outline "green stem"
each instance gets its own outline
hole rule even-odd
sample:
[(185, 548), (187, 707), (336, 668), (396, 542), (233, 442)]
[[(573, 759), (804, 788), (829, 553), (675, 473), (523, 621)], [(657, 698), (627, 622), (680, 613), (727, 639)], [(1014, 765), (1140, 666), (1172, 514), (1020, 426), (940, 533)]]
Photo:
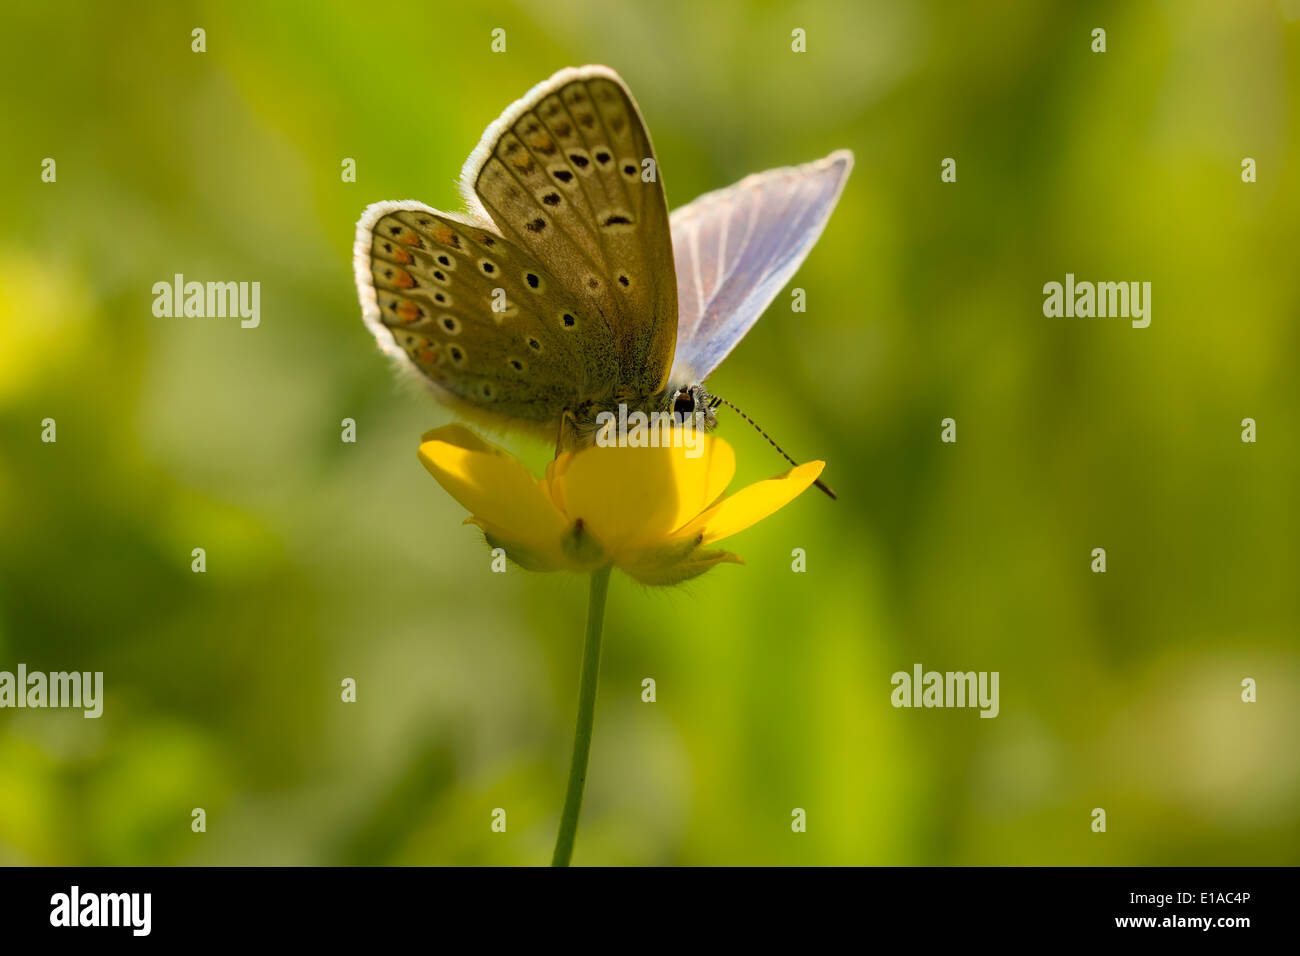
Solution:
[(551, 866), (569, 867), (573, 850), (586, 780), (592, 733), (600, 658), (604, 613), (611, 567), (606, 566), (591, 573), (587, 623), (580, 682), (578, 710), (573, 749), (565, 800)]

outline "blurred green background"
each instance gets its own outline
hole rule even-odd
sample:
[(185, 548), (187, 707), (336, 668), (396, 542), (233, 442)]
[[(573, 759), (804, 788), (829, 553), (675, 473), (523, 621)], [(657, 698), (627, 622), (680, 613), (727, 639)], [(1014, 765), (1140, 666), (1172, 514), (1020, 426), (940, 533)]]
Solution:
[[(589, 788), (574, 862), (629, 864), (1286, 864), (1300, 857), (1300, 597), (1297, 315), (1300, 311), (1300, 2), (604, 3), (518, 3), (6, 4), (1, 18), (0, 281), (0, 670), (103, 670), (107, 702), (97, 722), (68, 711), (0, 711), (0, 862), (11, 864), (539, 864), (549, 861), (569, 757), (586, 593), (582, 577), (490, 573), (487, 548), (415, 459), (419, 434), (452, 418), (428, 397), (398, 385), (361, 323), (349, 260), (355, 220), (368, 202), (405, 197), (457, 209), (456, 175), (485, 125), (532, 85), (564, 66), (603, 61), (621, 71), (648, 117), (671, 207), (753, 172), (853, 148), (858, 164), (822, 241), (792, 284), (807, 289), (808, 312), (792, 315), (786, 292), (710, 381), (801, 458), (824, 457), (839, 503), (811, 494), (728, 544), (746, 560), (665, 592), (614, 576)], [(920, 662), (928, 669), (1000, 671), (1002, 712), (892, 709), (890, 675)], [(260, 329), (225, 320), (154, 318), (151, 285), (181, 272), (194, 279), (262, 282)], [(1042, 285), (1069, 272), (1083, 279), (1152, 281), (1153, 322), (1044, 318)], [(732, 417), (722, 425), (748, 482), (785, 467), (757, 436)], [(1092, 548), (1107, 549), (1108, 573), (1090, 573)], [(942, 158), (957, 158), (958, 182), (940, 183)], [(547, 449), (508, 440), (540, 468)], [(1092, 808), (1107, 809), (1108, 833), (1090, 832)], [(1240, 702), (1242, 678), (1258, 681), (1258, 703)], [(808, 811), (808, 833), (791, 833), (792, 808)], [(1242, 418), (1257, 419), (1259, 442), (1241, 442)], [(342, 418), (357, 420), (357, 444), (340, 442)], [(1107, 53), (1090, 52), (1092, 28), (1107, 29)], [(807, 549), (808, 572), (791, 573), (792, 548)], [(190, 832), (192, 808), (208, 811), (207, 833)], [(190, 572), (193, 547), (207, 549), (207, 573)], [(344, 677), (358, 681), (358, 702), (339, 701)], [(790, 52), (793, 28), (807, 30), (807, 54)], [(39, 441), (45, 417), (57, 419), (57, 444)], [(1245, 156), (1258, 161), (1258, 183), (1240, 181)], [(191, 53), (192, 28), (207, 30), (207, 53)], [(645, 676), (657, 679), (657, 703), (640, 702)], [(957, 420), (957, 444), (938, 440), (947, 416)], [(57, 183), (41, 182), (42, 158), (57, 160)], [(490, 832), (495, 807), (507, 809), (507, 833)], [(343, 158), (357, 160), (358, 182), (341, 182)], [(507, 53), (490, 52), (495, 27), (507, 30)]]

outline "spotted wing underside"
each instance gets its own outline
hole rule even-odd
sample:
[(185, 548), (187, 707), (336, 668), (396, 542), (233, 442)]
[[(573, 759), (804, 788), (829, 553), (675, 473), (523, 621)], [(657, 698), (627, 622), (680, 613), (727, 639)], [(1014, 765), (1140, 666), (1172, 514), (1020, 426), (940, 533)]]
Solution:
[(462, 188), (472, 206), (495, 225), (501, 235), (533, 257), (607, 326), (616, 344), (618, 367), (610, 369), (613, 386), (630, 394), (651, 395), (664, 388), (673, 352), (677, 325), (677, 292), (667, 205), (651, 141), (630, 93), (616, 73), (602, 66), (562, 70), (517, 101), (489, 128), (462, 173)]

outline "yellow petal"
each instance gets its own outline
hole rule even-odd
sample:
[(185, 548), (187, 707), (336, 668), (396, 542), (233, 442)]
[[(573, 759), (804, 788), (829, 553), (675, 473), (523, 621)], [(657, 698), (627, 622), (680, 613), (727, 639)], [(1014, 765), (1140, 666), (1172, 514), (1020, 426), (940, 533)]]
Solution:
[(469, 450), (495, 454), (504, 457), (511, 457), (507, 451), (485, 440), (467, 427), (457, 424), (451, 424), (428, 431), (421, 436), (421, 443), (432, 441), (441, 441)]
[(545, 475), (541, 482), (542, 488), (561, 512), (566, 511), (566, 503), (564, 493), (564, 475), (569, 463), (573, 457), (574, 453), (570, 451), (563, 451), (547, 464)]
[(704, 439), (708, 444), (709, 452), (712, 456), (712, 462), (708, 469), (699, 499), (699, 506), (694, 508), (692, 514), (686, 516), (684, 520), (688, 520), (702, 510), (716, 503), (725, 492), (735, 473), (735, 455), (730, 445), (721, 439), (711, 437), (706, 435)]
[(538, 548), (536, 544), (524, 543), (514, 538), (510, 532), (496, 527), (478, 518), (466, 518), (466, 522), (476, 525), (483, 531), (486, 542), (490, 548), (502, 548), (509, 560), (526, 570), (540, 572), (545, 572), (574, 567), (573, 562), (567, 560), (558, 541), (553, 542), (549, 548)]
[(798, 466), (780, 476), (750, 485), (723, 500), (678, 531), (677, 537), (702, 536), (700, 544), (707, 545), (745, 529), (778, 510), (799, 495), (817, 479), (824, 467), (824, 461), (813, 461)]
[(489, 525), (503, 536), (539, 553), (552, 553), (566, 526), (566, 521), (539, 484), (522, 464), (502, 450), (484, 441), (462, 426), (448, 426), (427, 433), (419, 449), (420, 460), (443, 488), (472, 513), (482, 524)]
[(575, 454), (558, 481), (552, 481), (552, 494), (561, 491), (567, 515), (580, 519), (614, 557), (666, 538), (715, 500), (734, 475), (735, 455), (726, 442), (698, 432), (691, 439), (700, 443), (693, 448), (592, 447)]
[(558, 453), (546, 466), (546, 477), (551, 480), (563, 475), (574, 456), (574, 452), (570, 450), (566, 450)]

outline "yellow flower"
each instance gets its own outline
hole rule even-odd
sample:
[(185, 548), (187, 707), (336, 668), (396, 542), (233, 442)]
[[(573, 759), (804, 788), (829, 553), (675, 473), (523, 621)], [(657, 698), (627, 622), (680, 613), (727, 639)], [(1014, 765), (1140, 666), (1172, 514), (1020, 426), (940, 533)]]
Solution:
[(544, 571), (563, 569), (587, 571), (613, 563), (644, 584), (672, 584), (698, 575), (721, 562), (741, 562), (733, 553), (704, 548), (755, 523), (789, 503), (819, 477), (825, 463), (813, 461), (724, 497), (723, 493), (735, 472), (734, 452), (726, 442), (703, 433), (694, 436), (696, 457), (689, 456), (686, 448), (593, 447), (561, 454), (547, 466), (546, 477), (538, 481), (520, 461), (460, 425), (449, 425), (423, 435), (418, 457), (443, 488), (472, 513), (467, 522), (480, 526), (490, 546), (503, 548), (511, 559), (526, 569)]

